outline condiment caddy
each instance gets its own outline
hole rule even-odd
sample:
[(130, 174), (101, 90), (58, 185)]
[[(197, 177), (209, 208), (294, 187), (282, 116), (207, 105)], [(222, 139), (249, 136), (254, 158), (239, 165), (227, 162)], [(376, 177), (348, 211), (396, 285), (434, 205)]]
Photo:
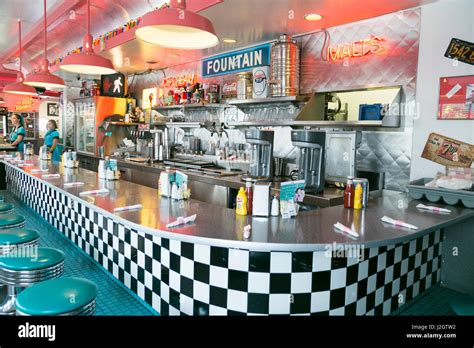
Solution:
[(118, 169), (117, 164), (117, 160), (108, 158), (107, 156), (104, 160), (99, 161), (98, 171), (98, 175), (99, 179), (106, 180), (118, 180), (120, 177), (120, 172)]
[(63, 167), (68, 168), (78, 168), (79, 166), (79, 162), (77, 159), (77, 152), (69, 150), (68, 151), (63, 153), (61, 161)]
[(161, 172), (160, 175), (158, 185), (158, 195), (171, 198), (175, 200), (186, 200), (190, 198), (191, 192), (188, 186), (188, 176), (180, 171), (171, 171), (170, 167), (166, 167), (165, 171)]

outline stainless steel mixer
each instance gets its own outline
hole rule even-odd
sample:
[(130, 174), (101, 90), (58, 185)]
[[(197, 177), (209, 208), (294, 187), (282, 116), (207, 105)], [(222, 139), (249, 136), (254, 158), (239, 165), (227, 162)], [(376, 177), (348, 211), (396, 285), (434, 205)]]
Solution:
[(325, 145), (326, 133), (321, 131), (304, 130), (302, 131), (292, 131), (291, 134), (292, 144), (299, 149), (299, 162), (298, 179), (305, 181), (305, 191), (310, 192), (319, 192), (323, 191), (325, 184)]
[(270, 130), (247, 129), (245, 132), (246, 141), (251, 145), (251, 157), (249, 178), (250, 177), (257, 180), (265, 180), (270, 181), (273, 177), (273, 148), (274, 132)]

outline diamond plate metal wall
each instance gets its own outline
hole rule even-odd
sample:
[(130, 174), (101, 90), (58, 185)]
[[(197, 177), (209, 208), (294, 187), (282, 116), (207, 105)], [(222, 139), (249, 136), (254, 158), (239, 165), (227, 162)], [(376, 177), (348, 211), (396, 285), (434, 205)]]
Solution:
[[(387, 86), (402, 85), (405, 97), (403, 101), (409, 105), (414, 105), (418, 57), (420, 10), (416, 9), (400, 12), (328, 29), (330, 45), (354, 42), (375, 34), (384, 39), (385, 51), (383, 55), (362, 57), (344, 61), (329, 62), (325, 60), (325, 52), (321, 55), (325, 37), (325, 33), (317, 33), (301, 37), (300, 42), (302, 47), (300, 88), (303, 93), (346, 90), (362, 88), (369, 86)], [(404, 118), (404, 126), (401, 131), (392, 132), (380, 131), (365, 131), (357, 155), (357, 167), (385, 173), (385, 188), (401, 191), (405, 191), (405, 186), (409, 180), (412, 140), (412, 119), (414, 115), (406, 114)]]

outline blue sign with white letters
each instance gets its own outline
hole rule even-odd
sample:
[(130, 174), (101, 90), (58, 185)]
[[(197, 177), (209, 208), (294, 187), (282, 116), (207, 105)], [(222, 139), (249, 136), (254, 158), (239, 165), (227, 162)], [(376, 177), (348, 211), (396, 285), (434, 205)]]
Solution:
[(270, 44), (266, 44), (257, 46), (212, 57), (204, 59), (202, 65), (202, 75), (204, 78), (214, 76), (236, 73), (237, 72), (249, 70), (255, 67), (270, 65)]

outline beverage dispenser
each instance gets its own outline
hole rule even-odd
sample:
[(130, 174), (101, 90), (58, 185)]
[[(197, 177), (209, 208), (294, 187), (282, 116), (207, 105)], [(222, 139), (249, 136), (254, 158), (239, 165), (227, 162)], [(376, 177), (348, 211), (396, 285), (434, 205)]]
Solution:
[(321, 131), (305, 130), (303, 131), (292, 131), (291, 134), (292, 144), (299, 149), (298, 179), (305, 181), (305, 192), (319, 192), (323, 191), (325, 183), (325, 145), (326, 133)]
[(246, 140), (251, 146), (251, 153), (250, 172), (249, 177), (258, 180), (266, 180), (270, 181), (273, 177), (273, 148), (274, 132), (270, 130), (249, 129), (245, 131), (245, 136)]

